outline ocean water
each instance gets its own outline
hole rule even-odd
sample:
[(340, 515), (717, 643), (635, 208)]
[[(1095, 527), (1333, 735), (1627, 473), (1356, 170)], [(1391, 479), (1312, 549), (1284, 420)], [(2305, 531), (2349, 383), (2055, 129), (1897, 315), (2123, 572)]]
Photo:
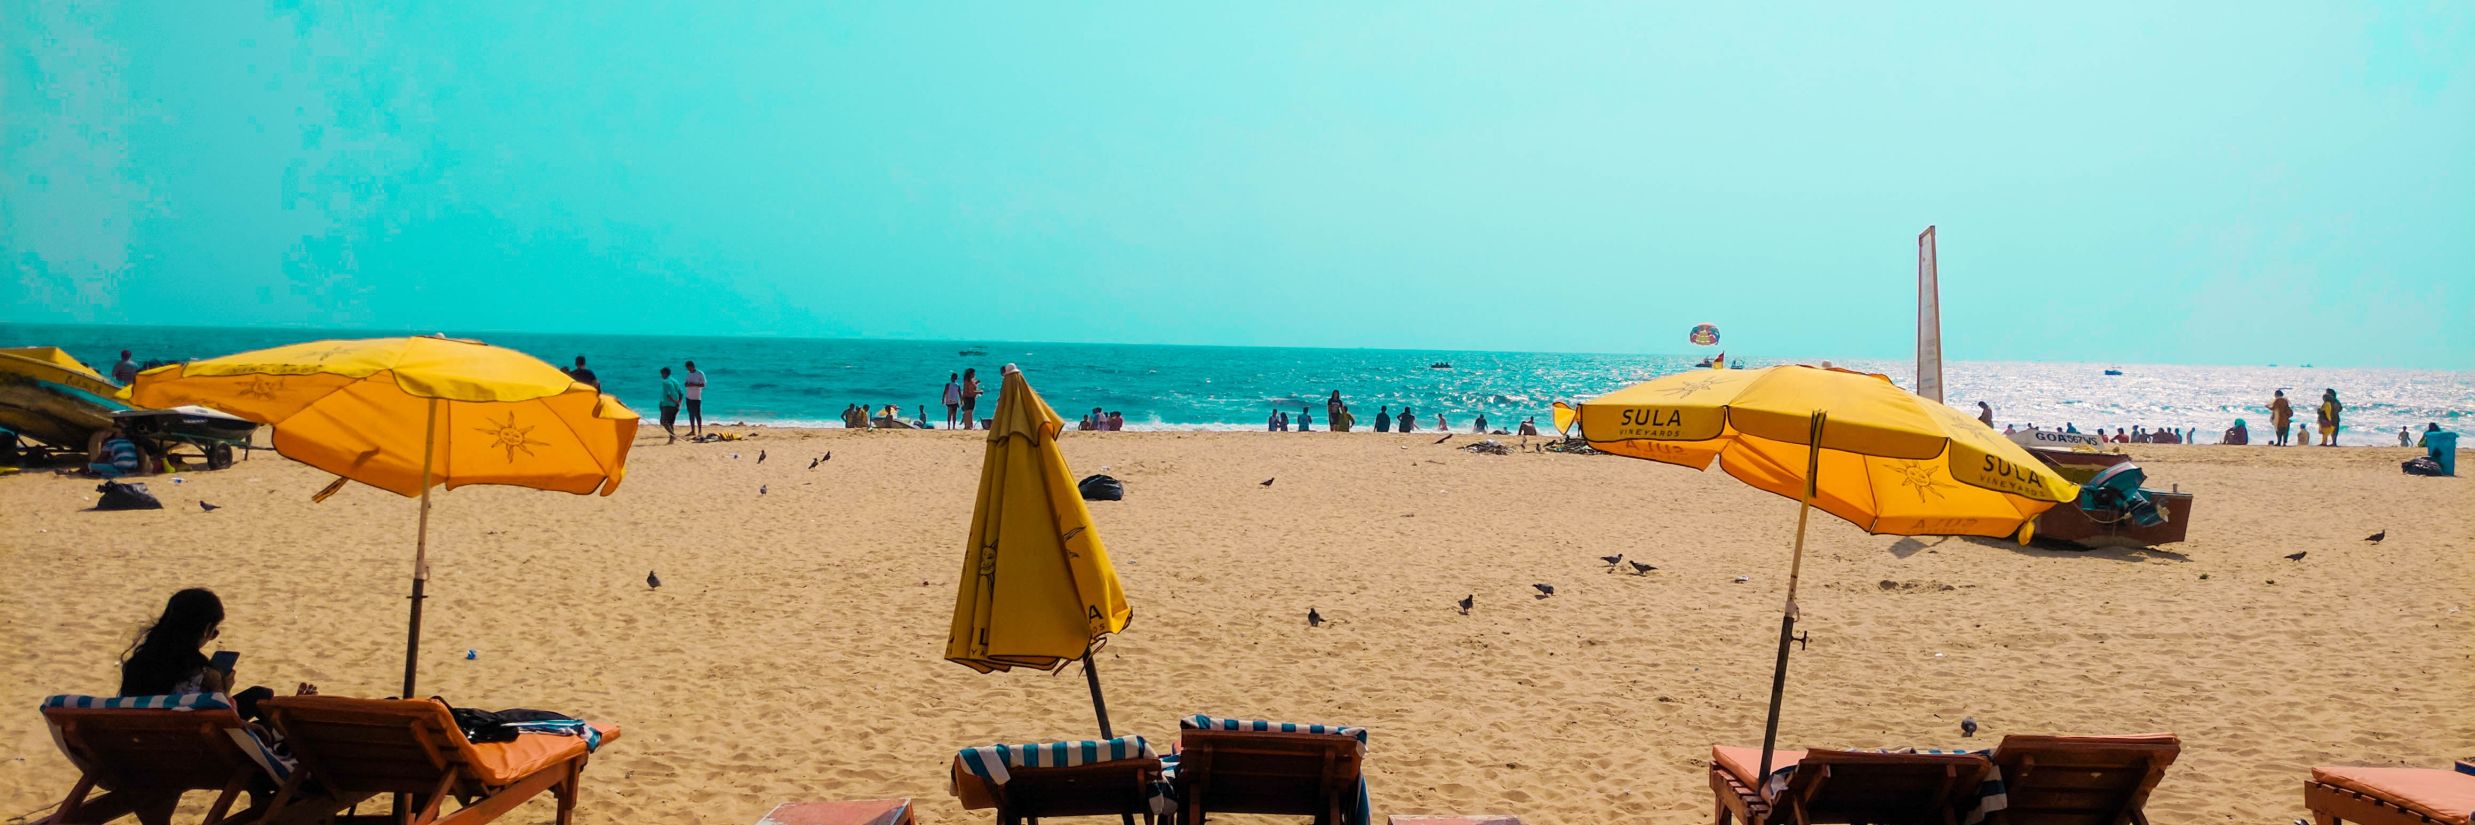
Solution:
[[(1441, 411), (1454, 429), (1466, 432), (1478, 413), (1504, 429), (1535, 415), (1545, 428), (1552, 401), (1585, 399), (1646, 378), (1692, 368), (1700, 353), (1663, 355), (1177, 346), (954, 341), (896, 341), (498, 333), (447, 333), (522, 350), (562, 367), (584, 354), (607, 390), (650, 417), (659, 396), (658, 369), (694, 359), (708, 373), (707, 421), (836, 426), (846, 404), (897, 404), (910, 416), (926, 405), (930, 421), (943, 422), (939, 396), (948, 374), (975, 367), (989, 392), (981, 413), (993, 407), (999, 366), (1019, 364), (1042, 395), (1069, 420), (1095, 407), (1123, 412), (1130, 429), (1261, 429), (1272, 411), (1311, 409), (1323, 429), (1324, 397), (1338, 389), (1366, 425), (1378, 409), (1414, 409), (1426, 431)], [(2192, 428), (2208, 443), (2239, 417), (2262, 433), (2271, 391), (2285, 387), (2303, 422), (2324, 388), (2336, 388), (2346, 405), (2345, 444), (2394, 447), (2397, 428), (2434, 422), (2462, 431), (2475, 413), (2475, 372), (2250, 366), (2200, 366), (1960, 361), (1945, 364), (1946, 401), (1973, 413), (1979, 399), (1992, 404), (2001, 423), (2038, 426)], [(196, 359), (306, 340), (405, 334), (401, 331), (35, 325), (0, 323), (0, 346), (55, 345), (107, 373), (121, 348), (132, 349), (140, 362)], [(1846, 359), (1839, 366), (1883, 373), (1909, 387), (1911, 362)], [(1828, 358), (1769, 358), (1741, 351), (1732, 354), (1748, 367)]]

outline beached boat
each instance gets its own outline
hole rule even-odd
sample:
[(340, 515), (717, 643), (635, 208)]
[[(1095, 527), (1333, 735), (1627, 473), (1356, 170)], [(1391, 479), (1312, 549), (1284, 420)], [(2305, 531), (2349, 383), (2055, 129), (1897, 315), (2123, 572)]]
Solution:
[(91, 434), (113, 426), (113, 413), (130, 408), (115, 396), (120, 389), (102, 375), (55, 347), (19, 347), (0, 349), (0, 427), (62, 449), (85, 450)]
[[(2059, 505), (2038, 516), (2035, 537), (2093, 548), (2141, 548), (2184, 541), (2193, 510), (2194, 496), (2175, 490), (2136, 489), (2140, 503), (2125, 508), (2097, 504), (2101, 489), (2120, 489), (2122, 480), (2139, 481), (2137, 465), (2123, 454), (2030, 445), (2027, 449), (2063, 477), (2087, 488), (2077, 505)], [(2078, 436), (2082, 434), (2049, 434)]]

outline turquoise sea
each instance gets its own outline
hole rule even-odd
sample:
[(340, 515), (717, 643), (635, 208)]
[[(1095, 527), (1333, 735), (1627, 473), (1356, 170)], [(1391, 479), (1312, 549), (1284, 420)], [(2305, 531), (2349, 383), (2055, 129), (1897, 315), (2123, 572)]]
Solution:
[[(1656, 375), (1688, 369), (1705, 353), (1625, 354), (1175, 346), (964, 341), (847, 340), (445, 332), (522, 350), (562, 367), (584, 354), (607, 390), (648, 415), (659, 396), (657, 369), (695, 359), (708, 374), (707, 420), (835, 427), (846, 404), (899, 405), (910, 416), (926, 405), (933, 421), (943, 421), (937, 398), (949, 373), (976, 367), (993, 394), (999, 366), (1017, 363), (1051, 404), (1070, 419), (1095, 407), (1123, 412), (1130, 429), (1260, 429), (1274, 410), (1312, 409), (1321, 430), (1325, 396), (1338, 389), (1365, 423), (1380, 409), (1414, 408), (1426, 430), (1441, 411), (1454, 429), (1466, 431), (1479, 413), (1505, 428), (1534, 415), (1544, 424), (1553, 400), (1586, 398)], [(1977, 400), (1991, 402), (2003, 423), (2038, 426), (2193, 428), (2207, 443), (2239, 417), (2263, 428), (2270, 392), (2283, 386), (2302, 411), (2333, 387), (2347, 404), (2346, 444), (2395, 446), (2397, 428), (2434, 422), (2461, 431), (2475, 414), (2475, 372), (2278, 366), (2198, 366), (1954, 361), (1944, 367), (1948, 402), (1973, 412)], [(0, 346), (56, 345), (105, 372), (125, 347), (142, 363), (202, 358), (305, 340), (406, 334), (399, 331), (0, 324)], [(1914, 368), (1909, 362), (1840, 358), (1838, 365), (1883, 373), (1908, 386)], [(1788, 358), (1736, 351), (1746, 366), (1821, 361), (1827, 353)]]

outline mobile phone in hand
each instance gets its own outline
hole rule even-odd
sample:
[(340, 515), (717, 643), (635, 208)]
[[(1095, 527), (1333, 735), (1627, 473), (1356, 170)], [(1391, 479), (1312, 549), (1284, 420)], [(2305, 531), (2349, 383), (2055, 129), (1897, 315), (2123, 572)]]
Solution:
[(210, 658), (210, 668), (227, 674), (231, 674), (239, 656), (236, 651), (216, 651)]

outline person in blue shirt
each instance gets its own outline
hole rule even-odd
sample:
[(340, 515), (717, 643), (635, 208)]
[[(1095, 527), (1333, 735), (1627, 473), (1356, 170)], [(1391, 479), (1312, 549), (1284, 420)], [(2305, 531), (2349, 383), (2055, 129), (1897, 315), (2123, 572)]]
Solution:
[(676, 443), (675, 425), (681, 405), (685, 396), (685, 388), (676, 378), (672, 377), (672, 370), (666, 366), (659, 371), (662, 378), (662, 396), (660, 404), (660, 422), (669, 437), (668, 443)]

